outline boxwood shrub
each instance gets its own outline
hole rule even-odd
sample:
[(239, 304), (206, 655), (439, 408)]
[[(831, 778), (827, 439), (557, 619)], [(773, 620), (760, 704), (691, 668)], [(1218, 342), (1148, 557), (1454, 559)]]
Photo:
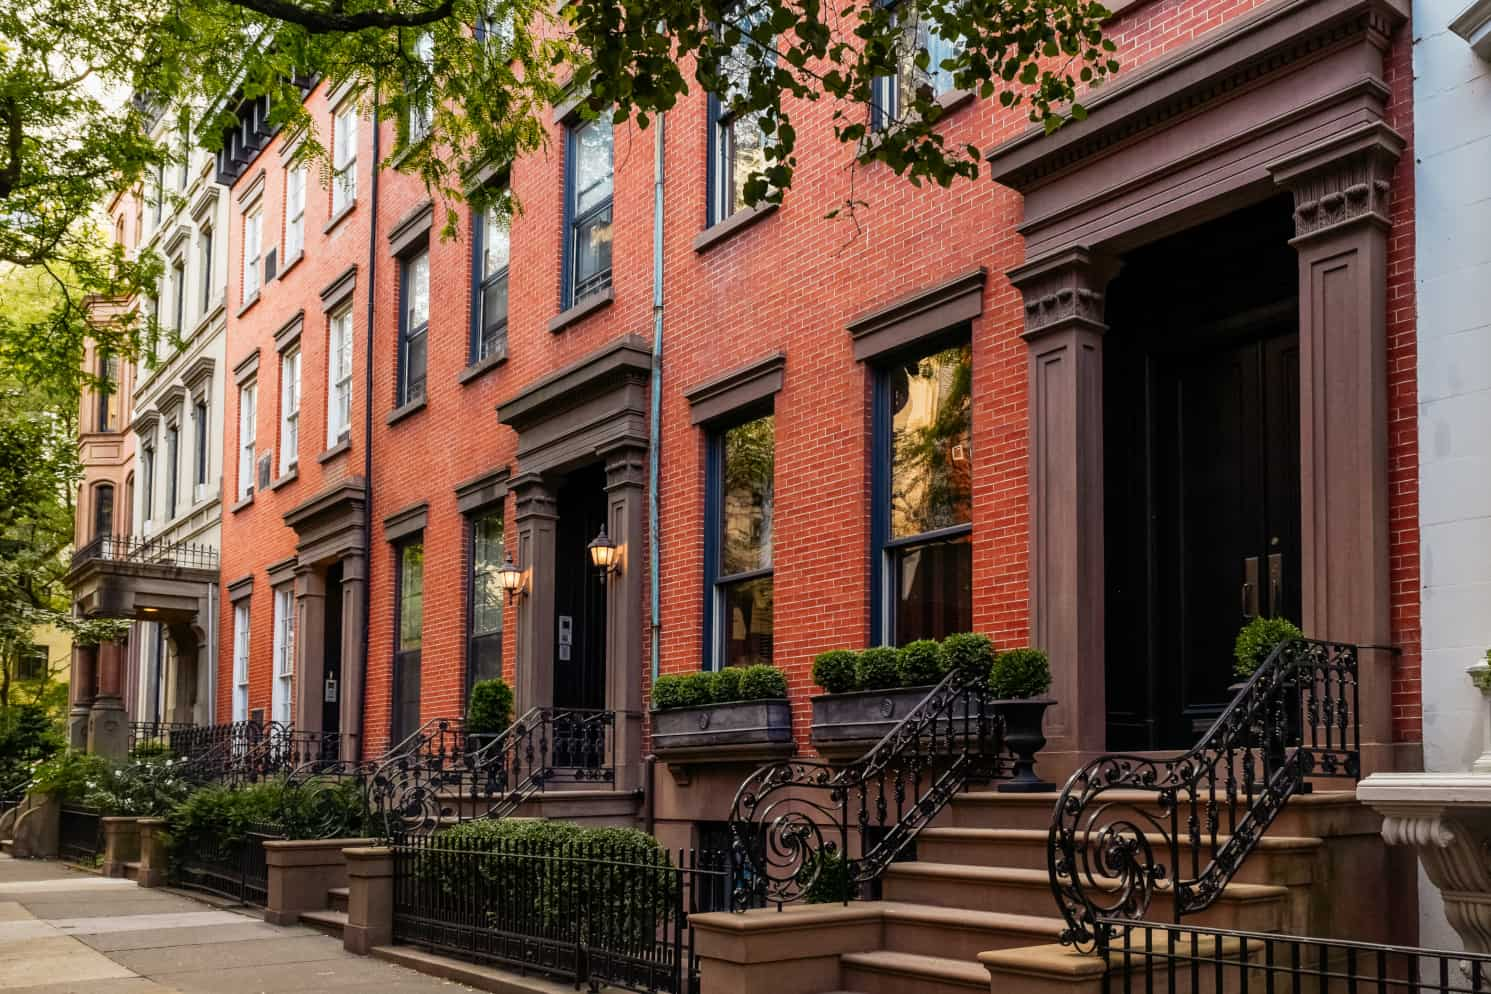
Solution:
[(1051, 674), (1048, 658), (1045, 652), (1032, 648), (1015, 648), (999, 653), (992, 664), (989, 680), (989, 690), (994, 698), (1003, 700), (1026, 699), (1043, 696), (1050, 690)]
[(465, 723), (465, 732), (472, 735), (497, 735), (506, 730), (511, 723), (514, 698), (513, 691), (505, 681), (499, 678), (476, 681), (470, 688)]
[(852, 650), (844, 649), (835, 649), (818, 654), (814, 660), (812, 674), (814, 681), (828, 693), (842, 693), (854, 690), (858, 685), (856, 672), (859, 654)]
[(740, 700), (749, 701), (786, 699), (788, 695), (788, 688), (785, 675), (780, 669), (768, 664), (756, 664), (741, 668)]
[(975, 678), (981, 678), (989, 673), (996, 655), (993, 643), (985, 634), (969, 632), (950, 635), (941, 643), (941, 653), (944, 673), (958, 670)]
[(931, 640), (916, 640), (895, 651), (899, 685), (905, 687), (923, 686), (940, 682), (946, 672), (943, 655), (937, 643)]
[(726, 703), (741, 700), (741, 692), (742, 670), (738, 667), (727, 667), (711, 674), (711, 700), (715, 703)]
[(859, 654), (856, 675), (857, 686), (862, 690), (877, 690), (892, 689), (901, 686), (899, 655), (897, 650), (886, 647), (877, 647), (865, 650)]
[(1287, 619), (1256, 616), (1240, 629), (1234, 648), (1234, 675), (1245, 679), (1251, 676), (1277, 646), (1285, 641), (1304, 637), (1302, 631)]

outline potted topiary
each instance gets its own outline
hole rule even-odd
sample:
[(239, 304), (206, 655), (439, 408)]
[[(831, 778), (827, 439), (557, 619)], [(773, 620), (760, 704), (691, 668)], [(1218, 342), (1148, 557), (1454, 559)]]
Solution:
[(721, 670), (659, 676), (653, 685), (652, 740), (654, 755), (672, 764), (759, 760), (795, 752), (785, 674), (773, 666), (760, 664)]
[(1017, 648), (998, 653), (990, 667), (989, 688), (995, 711), (1004, 721), (1004, 743), (1016, 756), (1013, 779), (999, 785), (998, 791), (1017, 793), (1054, 791), (1055, 785), (1038, 777), (1034, 771), (1036, 753), (1047, 743), (1043, 733), (1043, 720), (1046, 709), (1055, 701), (1046, 696), (1052, 683), (1049, 661), (1044, 651), (1031, 648)]
[(509, 685), (501, 677), (474, 682), (469, 692), (464, 727), (466, 743), (469, 751), (476, 751), (506, 730), (511, 725), (514, 696)]
[(877, 742), (922, 701), (947, 672), (939, 643), (922, 639), (899, 649), (882, 646), (858, 651), (838, 649), (822, 653), (814, 659), (813, 678), (827, 693), (812, 697), (813, 719), (810, 739), (817, 750), (831, 760), (856, 759)]
[(1247, 681), (1278, 645), (1286, 641), (1303, 637), (1302, 631), (1287, 619), (1256, 616), (1241, 628), (1235, 641), (1233, 671), (1240, 683)]

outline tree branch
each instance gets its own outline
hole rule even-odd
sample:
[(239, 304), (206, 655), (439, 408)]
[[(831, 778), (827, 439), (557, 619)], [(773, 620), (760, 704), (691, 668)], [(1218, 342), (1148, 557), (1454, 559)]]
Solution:
[(313, 33), (354, 32), (368, 28), (382, 29), (425, 26), (449, 17), (453, 11), (453, 0), (443, 0), (438, 6), (421, 11), (406, 13), (395, 11), (372, 10), (353, 13), (340, 13), (341, 4), (335, 4), (331, 11), (307, 9), (290, 0), (226, 0), (232, 4), (281, 21), (299, 26)]

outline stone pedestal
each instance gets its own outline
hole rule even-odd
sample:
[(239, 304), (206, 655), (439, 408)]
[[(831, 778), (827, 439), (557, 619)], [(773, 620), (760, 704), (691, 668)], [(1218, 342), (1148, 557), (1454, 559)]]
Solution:
[(1377, 773), (1362, 781), (1357, 788), (1358, 800), (1383, 815), (1382, 836), (1390, 845), (1414, 848), (1429, 879), (1442, 894), (1447, 919), (1470, 953), (1491, 953), (1491, 868), (1485, 855), (1491, 850), (1491, 775), (1472, 773)]
[(70, 679), (72, 699), (68, 723), (68, 745), (72, 750), (83, 751), (88, 748), (89, 715), (95, 696), (97, 669), (97, 647), (77, 645), (73, 649)]
[(355, 847), (344, 850), (348, 890), (348, 920), (343, 933), (345, 950), (366, 956), (371, 949), (392, 943), (393, 925), (394, 870), (392, 849), (384, 847)]
[(168, 880), (168, 866), (169, 854), (166, 836), (169, 825), (164, 818), (139, 818), (137, 822), (139, 834), (140, 862), (138, 884), (142, 887), (162, 887)]
[(101, 818), (104, 837), (104, 848), (102, 872), (107, 877), (125, 877), (128, 862), (138, 861), (140, 854), (140, 840), (139, 819), (135, 817), (111, 817)]
[(128, 721), (123, 702), (124, 647), (119, 641), (101, 643), (97, 650), (98, 674), (98, 693), (91, 706), (88, 721), (88, 751), (113, 759), (123, 759), (127, 753), (129, 730)]

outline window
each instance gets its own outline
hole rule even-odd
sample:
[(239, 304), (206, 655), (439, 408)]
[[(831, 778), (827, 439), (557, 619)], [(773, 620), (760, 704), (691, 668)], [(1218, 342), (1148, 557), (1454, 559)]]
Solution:
[(492, 5), (484, 4), (483, 13), (478, 25), (478, 38), (490, 44), (500, 43), (505, 48), (514, 42), (514, 30), (513, 11), (509, 9), (499, 12), (491, 9)]
[(96, 425), (99, 432), (108, 432), (117, 431), (119, 424), (119, 405), (120, 401), (119, 364), (117, 357), (109, 355), (100, 355), (97, 374), (101, 382), (96, 394), (97, 398)]
[(350, 101), (335, 113), (333, 124), (333, 155), (332, 212), (333, 218), (351, 206), (356, 198), (357, 181), (356, 168), (357, 142), (357, 119), (355, 102)]
[(429, 300), (428, 295), (429, 267), (428, 249), (424, 249), (404, 260), (401, 265), (401, 296), (399, 374), (397, 404), (401, 406), (423, 400), (425, 395), (428, 337)]
[(272, 720), (288, 726), (293, 722), (294, 632), (294, 613), (293, 588), (288, 585), (274, 589), (273, 645), (274, 679), (272, 690)]
[[(710, 164), (711, 190), (709, 220), (711, 224), (725, 219), (746, 206), (744, 195), (746, 181), (750, 174), (766, 169), (765, 137), (760, 125), (760, 115), (755, 113), (736, 114), (729, 106), (730, 100), (728, 95), (724, 100), (711, 98), (711, 159)], [(747, 35), (743, 35), (722, 62), (721, 71), (728, 83), (728, 94), (732, 96), (747, 90), (751, 69), (766, 60), (769, 65), (772, 57)], [(746, 31), (760, 16), (754, 11), (742, 13), (741, 28)]]
[(328, 392), (327, 447), (334, 446), (350, 432), (350, 405), (352, 385), (352, 312), (350, 307), (332, 316), (330, 322), (328, 358)]
[(611, 268), (613, 167), (612, 128), (609, 116), (569, 128), (566, 161), (566, 210), (568, 235), (565, 247), (565, 272), (563, 304), (566, 308), (611, 285)]
[(707, 486), (710, 584), (707, 612), (709, 665), (713, 668), (772, 662), (774, 588), (772, 543), (774, 492), (774, 414), (731, 427), (712, 436), (710, 448), (711, 463)]
[(114, 495), (114, 487), (106, 482), (94, 486), (93, 529), (92, 536), (97, 537), (113, 535)]
[(260, 264), (262, 221), (262, 211), (256, 208), (245, 216), (244, 225), (243, 274), (243, 288), (242, 299), (245, 304), (257, 294), (260, 286)]
[(298, 465), (298, 421), (300, 410), (300, 383), (301, 353), (299, 348), (292, 348), (284, 353), (281, 358), (280, 406), (281, 413), (279, 474), (283, 476)]
[(287, 263), (300, 255), (304, 247), (304, 216), (305, 212), (307, 168), (302, 165), (291, 169), (287, 175), (286, 198), (286, 225), (284, 257)]
[(504, 558), (503, 518), (500, 506), (472, 519), (472, 565), (470, 592), (470, 631), (468, 661), (468, 688), (478, 681), (502, 676), (503, 592), (497, 575)]
[(234, 722), (246, 721), (248, 717), (249, 667), (249, 603), (245, 600), (234, 604), (234, 641), (233, 674), (234, 678), (232, 718)]
[(141, 494), (142, 508), (142, 520), (148, 524), (153, 520), (154, 510), (155, 452), (154, 445), (146, 443), (140, 450)]
[(397, 546), (398, 563), (396, 624), (397, 630), (394, 676), (393, 739), (400, 742), (418, 727), (420, 710), (420, 680), (423, 612), (423, 546), (420, 538)]
[(175, 518), (177, 510), (179, 475), (179, 454), (180, 432), (179, 424), (171, 422), (166, 429), (165, 442), (167, 478), (166, 495), (166, 511), (165, 520), (169, 522)]
[(407, 106), (405, 125), (406, 145), (416, 145), (428, 135), (432, 125), (434, 109), (433, 99), (434, 73), (434, 41), (431, 33), (423, 32), (414, 40), (412, 56), (421, 66), (420, 74)]
[[(197, 488), (205, 488), (209, 467), (209, 438), (210, 426), (208, 420), (208, 411), (205, 399), (196, 400), (193, 409), (194, 465), (193, 482)], [(203, 493), (197, 493), (195, 499), (201, 499)]]
[[(896, 55), (898, 67), (895, 75), (877, 80), (874, 106), (876, 110), (874, 123), (877, 128), (887, 127), (907, 112), (919, 94), (930, 100), (954, 89), (953, 71), (943, 67), (943, 63), (958, 58), (964, 45), (959, 37), (947, 38), (941, 34), (935, 21), (929, 14), (913, 14), (908, 18), (897, 17), (902, 29), (900, 43)], [(926, 69), (917, 66), (918, 54), (924, 50), (927, 54)]]
[(204, 315), (210, 311), (213, 298), (213, 288), (214, 281), (213, 234), (210, 227), (203, 227), (201, 231), (199, 241), (201, 272), (201, 310)]
[(970, 630), (972, 621), (972, 555), (971, 346), (964, 344), (929, 351), (880, 369), (875, 401), (875, 529), (879, 594), (875, 603), (880, 638), (895, 645)]
[(180, 150), (180, 157), (178, 161), (177, 184), (178, 190), (184, 191), (188, 185), (191, 149), (189, 143), (184, 141)]
[(474, 312), (477, 316), (471, 360), (477, 362), (505, 351), (506, 343), (510, 233), (508, 219), (495, 207), (490, 207), (482, 213), (478, 227), (476, 244), (477, 266), (477, 299)]
[(252, 381), (241, 386), (239, 392), (239, 442), (240, 450), (238, 464), (238, 499), (246, 499), (253, 491), (254, 475), (256, 416), (256, 383)]
[(165, 194), (165, 163), (162, 161), (157, 164), (154, 187), (153, 224), (158, 227), (162, 223)]
[(17, 663), (16, 678), (23, 681), (43, 680), (49, 673), (50, 668), (49, 651), (46, 646), (33, 643), (24, 645), (20, 649)]
[(186, 327), (186, 282), (185, 263), (183, 259), (176, 259), (172, 265), (172, 287), (174, 298), (174, 309), (173, 313), (174, 327), (179, 338), (183, 335)]

